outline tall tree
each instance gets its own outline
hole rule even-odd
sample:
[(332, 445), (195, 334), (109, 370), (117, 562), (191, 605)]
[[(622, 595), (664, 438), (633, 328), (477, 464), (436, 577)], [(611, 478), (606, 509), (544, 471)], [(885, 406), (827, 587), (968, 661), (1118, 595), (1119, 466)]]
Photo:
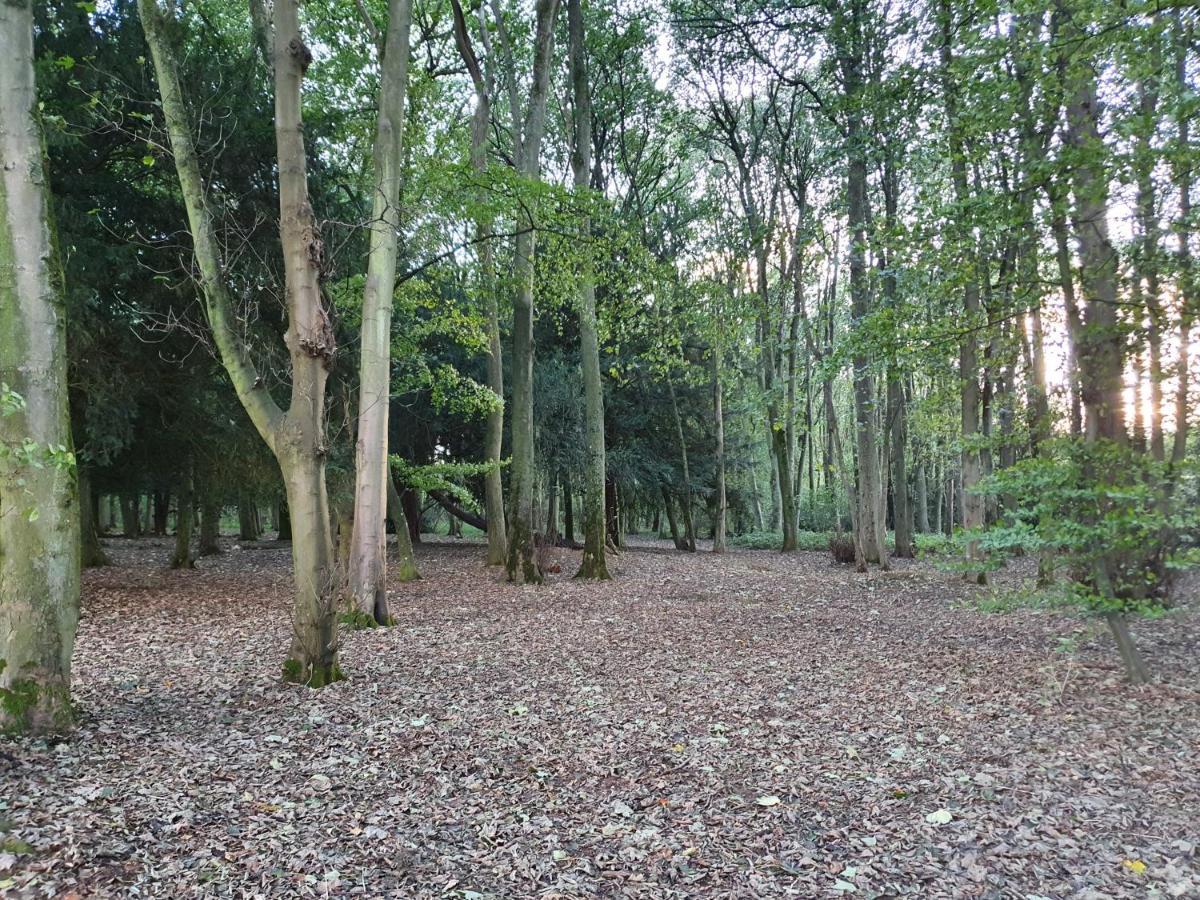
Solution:
[(337, 587), (325, 477), (325, 385), (336, 354), (336, 342), (319, 286), (323, 247), (309, 200), (301, 108), (301, 86), (312, 56), (299, 31), (298, 0), (278, 0), (274, 7), (273, 39), (269, 40), (274, 77), (276, 146), (278, 160), (280, 235), (284, 264), (288, 321), (285, 339), (291, 365), (291, 401), (286, 412), (274, 402), (237, 327), (233, 303), (178, 70), (175, 19), (154, 0), (139, 0), (138, 7), (155, 68), (164, 116), (189, 223), (208, 321), (222, 362), (247, 413), (277, 459), (283, 476), (291, 525), (294, 589), (291, 649), (282, 669), (285, 679), (319, 688), (341, 678), (334, 611)]
[[(603, 387), (601, 381), (597, 324), (595, 286), (588, 254), (585, 249), (578, 285), (580, 349), (585, 402), (584, 546), (582, 562), (576, 577), (604, 580), (610, 578), (605, 557), (604, 495), (606, 476)], [(585, 49), (583, 13), (580, 0), (568, 0), (569, 51), (573, 102), (574, 140), (571, 162), (576, 190), (582, 192), (588, 190), (592, 168), (592, 110)], [(590, 232), (586, 217), (581, 223), (581, 236), (588, 241)]]
[(28, 0), (0, 3), (0, 731), (43, 733), (64, 730), (74, 724), (70, 696), (71, 662), (79, 610), (80, 525), (67, 395), (66, 319), (61, 272), (50, 214), (50, 203), (34, 67), (32, 3)]
[(372, 212), (362, 319), (359, 401), (355, 475), (354, 515), (349, 564), (349, 593), (360, 615), (382, 625), (389, 624), (386, 585), (386, 535), (388, 463), (388, 415), (390, 403), (391, 326), (400, 218), (399, 202), (402, 176), (404, 112), (408, 70), (411, 0), (389, 0), (387, 34), (381, 49), (379, 103), (373, 153)]
[[(510, 483), (510, 530), (506, 569), (510, 580), (528, 583), (542, 583), (543, 575), (536, 557), (534, 527), (534, 470), (533, 361), (534, 281), (535, 223), (526, 217), (516, 238), (513, 271), (516, 293), (514, 300), (512, 374), (512, 459)], [(518, 172), (531, 181), (539, 178), (541, 147), (544, 132), (555, 22), (560, 0), (537, 0), (534, 34), (532, 81), (516, 159)]]

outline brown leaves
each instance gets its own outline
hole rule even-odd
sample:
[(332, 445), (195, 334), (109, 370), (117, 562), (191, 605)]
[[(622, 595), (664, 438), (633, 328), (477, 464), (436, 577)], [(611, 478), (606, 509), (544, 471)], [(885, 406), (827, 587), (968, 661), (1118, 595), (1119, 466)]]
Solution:
[(519, 897), (1044, 896), (1193, 896), (1198, 888), (1194, 810), (1200, 790), (1200, 735), (1190, 654), (1199, 630), (1193, 617), (1144, 625), (1139, 635), (1172, 689), (1139, 693), (1122, 685), (1104, 642), (1086, 642), (1066, 690), (1053, 679), (1056, 639), (1078, 623), (1046, 614), (981, 615), (956, 603), (961, 584), (924, 566), (902, 563), (904, 577), (855, 576), (818, 554), (679, 554), (658, 546), (625, 550), (616, 581), (596, 585), (553, 574), (545, 588), (516, 588), (482, 566), (482, 548), (457, 542), (419, 547), (423, 581), (392, 586), (397, 626), (346, 635), (344, 663), (351, 680), (315, 692), (285, 685), (275, 677), (288, 634), (288, 561), (285, 549), (234, 550), (188, 574), (164, 571), (165, 544), (119, 541), (110, 547), (121, 566), (88, 573), (75, 671), (84, 724), (68, 744), (7, 744), (0, 769), (0, 880), (14, 896), (148, 894)]

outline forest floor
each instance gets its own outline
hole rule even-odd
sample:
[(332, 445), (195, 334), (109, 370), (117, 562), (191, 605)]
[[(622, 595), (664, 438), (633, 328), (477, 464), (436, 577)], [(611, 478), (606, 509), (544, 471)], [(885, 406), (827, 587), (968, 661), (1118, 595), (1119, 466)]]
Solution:
[(1075, 617), (1048, 610), (979, 611), (981, 591), (923, 561), (864, 576), (833, 565), (826, 554), (755, 551), (686, 555), (650, 541), (621, 553), (612, 584), (572, 582), (578, 554), (560, 550), (562, 573), (541, 589), (510, 586), (482, 566), (480, 546), (446, 541), (418, 548), (423, 581), (394, 587), (395, 628), (345, 634), (341, 660), (349, 679), (318, 692), (284, 684), (278, 676), (289, 635), (289, 560), (287, 548), (232, 549), (190, 573), (165, 570), (166, 541), (109, 541), (116, 566), (86, 572), (74, 677), (83, 723), (69, 741), (0, 743), (0, 894), (7, 896), (334, 896), (462, 898), (894, 896), (1020, 898), (1200, 896), (1200, 617), (1194, 595), (1179, 613), (1134, 628), (1158, 682), (1142, 689), (1125, 685), (1108, 634)]

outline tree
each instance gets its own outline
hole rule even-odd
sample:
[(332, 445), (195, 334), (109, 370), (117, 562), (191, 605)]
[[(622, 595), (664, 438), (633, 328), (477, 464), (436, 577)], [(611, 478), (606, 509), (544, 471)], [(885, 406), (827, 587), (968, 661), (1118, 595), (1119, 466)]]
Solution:
[(32, 2), (25, 0), (0, 4), (0, 213), (0, 731), (43, 733), (67, 730), (75, 719), (70, 701), (71, 661), (79, 609), (80, 524), (67, 395), (66, 325), (62, 278), (52, 223), (34, 69)]
[[(595, 288), (590, 264), (586, 256), (579, 277), (579, 314), (580, 348), (585, 400), (585, 430), (586, 456), (584, 486), (584, 544), (583, 557), (577, 577), (604, 580), (610, 578), (605, 557), (605, 532), (604, 505), (606, 474), (605, 467), (604, 412), (597, 329)], [(584, 23), (581, 0), (568, 0), (568, 9), (571, 77), (573, 97), (574, 143), (571, 161), (576, 191), (585, 192), (590, 185), (592, 140), (591, 129), (592, 112), (584, 45)], [(586, 217), (581, 224), (581, 237), (588, 241), (589, 230)]]
[(301, 84), (312, 57), (299, 32), (298, 0), (279, 0), (274, 7), (273, 39), (264, 43), (271, 48), (275, 93), (275, 126), (278, 162), (280, 238), (284, 261), (288, 322), (285, 338), (291, 365), (291, 401), (286, 411), (277, 405), (257, 371), (248, 348), (238, 331), (212, 212), (190, 126), (172, 32), (179, 25), (153, 0), (139, 0), (139, 11), (154, 64), (165, 119), (189, 223), (208, 321), (224, 366), (247, 413), (280, 464), (290, 513), (295, 590), (291, 647), (283, 669), (285, 679), (318, 688), (340, 679), (334, 604), (337, 588), (325, 477), (325, 387), (337, 345), (319, 287), (323, 247), (308, 198), (301, 107)]
[(399, 202), (403, 160), (404, 105), (409, 57), (410, 0), (390, 0), (385, 43), (381, 51), (379, 105), (372, 162), (374, 173), (370, 244), (363, 304), (353, 532), (349, 566), (349, 592), (360, 615), (382, 625), (389, 624), (386, 585), (386, 535), (388, 460), (388, 413), (390, 405), (390, 361), (392, 307), (395, 285), (398, 232), (400, 224)]
[[(536, 558), (534, 530), (534, 489), (533, 347), (535, 223), (526, 217), (516, 238), (512, 278), (515, 284), (512, 367), (512, 468), (510, 482), (510, 527), (506, 569), (510, 580), (541, 584), (543, 576)], [(515, 153), (518, 172), (529, 180), (536, 180), (539, 176), (541, 145), (544, 131), (555, 22), (559, 0), (538, 0), (536, 7), (533, 74), (523, 127)]]

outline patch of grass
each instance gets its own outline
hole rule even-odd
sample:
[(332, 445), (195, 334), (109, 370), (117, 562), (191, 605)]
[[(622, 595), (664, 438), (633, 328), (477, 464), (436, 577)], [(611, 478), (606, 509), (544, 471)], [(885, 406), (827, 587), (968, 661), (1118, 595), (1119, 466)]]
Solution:
[(1042, 587), (1006, 588), (994, 588), (964, 601), (964, 605), (982, 612), (1006, 614), (1022, 610), (1062, 610), (1078, 608), (1078, 601), (1067, 584), (1063, 583)]

